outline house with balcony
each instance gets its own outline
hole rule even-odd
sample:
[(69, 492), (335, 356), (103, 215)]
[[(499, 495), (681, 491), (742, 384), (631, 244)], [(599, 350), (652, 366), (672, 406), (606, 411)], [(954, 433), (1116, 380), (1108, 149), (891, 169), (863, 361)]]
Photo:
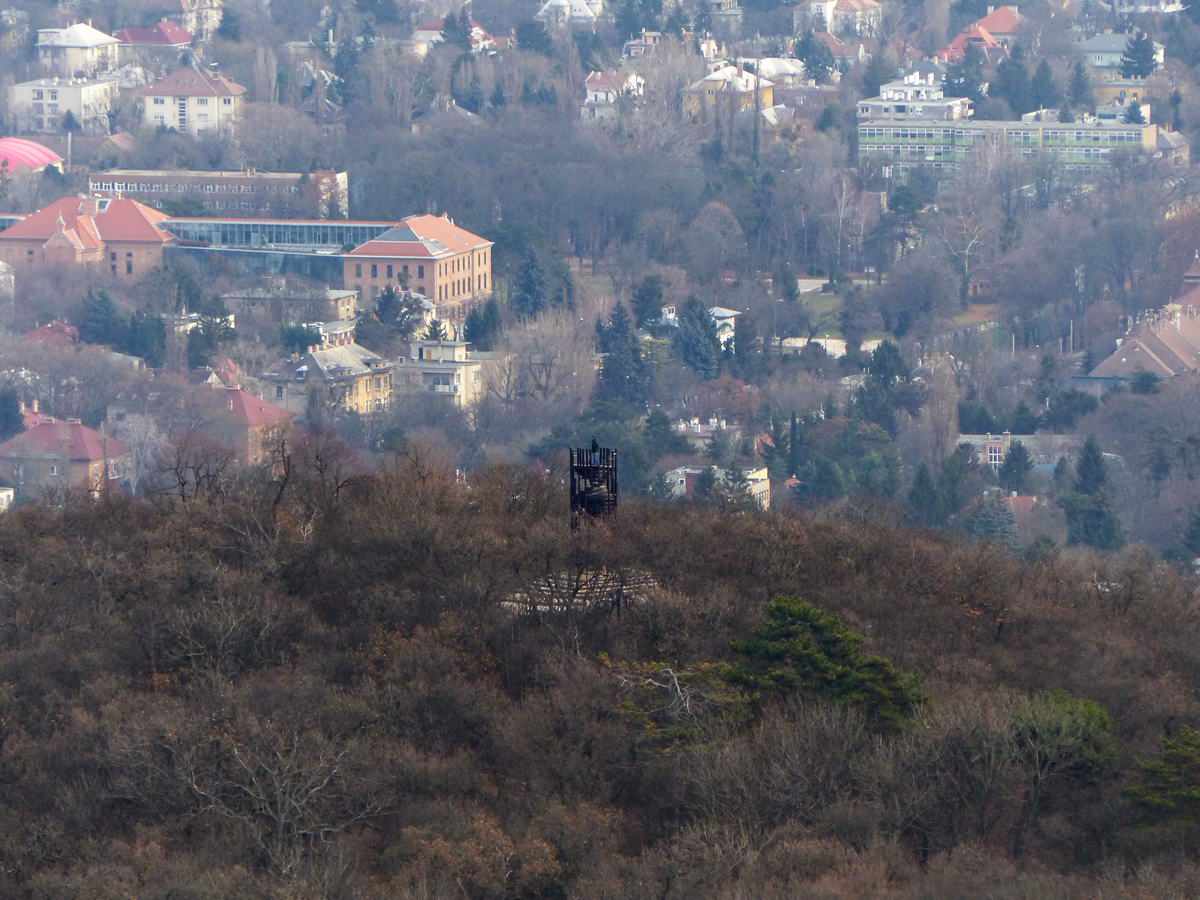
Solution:
[(397, 390), (426, 391), (445, 397), (458, 407), (467, 408), (478, 404), (483, 392), (482, 361), (470, 357), (469, 342), (420, 340), (412, 343), (409, 357), (398, 360), (395, 370)]
[(580, 118), (586, 121), (611, 119), (617, 115), (619, 101), (623, 99), (633, 100), (644, 96), (646, 83), (643, 77), (635, 73), (624, 73), (617, 71), (602, 72), (592, 71), (585, 82), (585, 97), (580, 106)]

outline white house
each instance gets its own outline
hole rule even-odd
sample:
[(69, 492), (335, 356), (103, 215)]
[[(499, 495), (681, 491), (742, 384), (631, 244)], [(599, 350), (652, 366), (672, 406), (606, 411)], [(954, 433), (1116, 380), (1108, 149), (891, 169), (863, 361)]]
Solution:
[(616, 117), (618, 100), (623, 97), (636, 99), (644, 96), (646, 83), (643, 77), (635, 73), (622, 73), (617, 71), (603, 72), (592, 71), (585, 82), (586, 95), (580, 106), (580, 117), (585, 120), (598, 120)]
[(38, 30), (37, 50), (39, 63), (47, 71), (62, 76), (91, 75), (97, 72), (110, 71), (118, 67), (120, 40), (85, 23), (77, 23), (65, 28), (46, 28)]
[(909, 118), (953, 120), (970, 118), (973, 114), (972, 101), (968, 98), (945, 98), (942, 79), (933, 72), (924, 73), (910, 72), (901, 79), (883, 84), (877, 97), (860, 100), (857, 105), (858, 118)]
[[(1122, 58), (1132, 34), (1108, 34), (1097, 34), (1097, 35), (1076, 44), (1087, 65), (1104, 73), (1119, 73)], [(1155, 57), (1157, 66), (1161, 67), (1165, 60), (1164, 45), (1154, 41)]]
[(546, 0), (534, 17), (548, 28), (565, 28), (595, 29), (604, 13), (604, 0)]
[(882, 5), (876, 0), (805, 0), (795, 8), (793, 15), (795, 32), (800, 35), (810, 29), (838, 35), (851, 33), (860, 37), (874, 37), (882, 25)]
[(118, 96), (119, 84), (113, 76), (97, 78), (42, 78), (16, 84), (11, 88), (12, 112), (23, 128), (36, 133), (58, 133), (62, 131), (62, 119), (69, 112), (82, 131), (89, 134), (106, 134), (110, 131), (108, 114), (114, 107)]
[[(736, 318), (741, 315), (741, 311), (715, 306), (709, 308), (709, 313), (716, 327), (717, 335), (722, 344), (734, 338), (736, 330)], [(661, 324), (675, 327), (679, 325), (678, 313), (676, 305), (667, 305), (662, 307)]]
[(228, 132), (239, 116), (246, 88), (217, 73), (194, 68), (185, 67), (174, 71), (158, 81), (138, 89), (136, 94), (143, 102), (142, 119), (144, 124), (150, 127), (165, 127), (199, 136), (208, 134)]

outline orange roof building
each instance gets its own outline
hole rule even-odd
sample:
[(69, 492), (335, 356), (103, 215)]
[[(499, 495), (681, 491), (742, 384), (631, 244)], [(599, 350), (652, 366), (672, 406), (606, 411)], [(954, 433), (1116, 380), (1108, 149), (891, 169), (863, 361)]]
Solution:
[(157, 81), (139, 88), (134, 94), (142, 101), (142, 121), (147, 127), (172, 129), (198, 136), (227, 132), (234, 124), (240, 114), (245, 87), (216, 72), (185, 66)]
[(63, 198), (26, 217), (0, 233), (0, 260), (19, 268), (32, 265), (50, 265), (83, 264), (107, 267), (112, 274), (121, 278), (137, 278), (162, 261), (164, 247), (173, 241), (173, 236), (159, 225), (167, 218), (163, 213), (134, 200), (85, 196)]
[(1007, 55), (1007, 48), (985, 28), (977, 23), (958, 35), (944, 48), (937, 53), (938, 59), (947, 62), (955, 62), (961, 60), (965, 55), (968, 47), (972, 46), (979, 50), (989, 63), (993, 63)]
[(392, 228), (352, 250), (343, 259), (343, 285), (359, 291), (360, 298), (377, 296), (388, 284), (400, 289), (402, 278), (411, 289), (430, 298), (440, 307), (447, 305), (454, 307), (490, 293), (492, 289), (492, 242), (454, 224), (448, 216), (420, 215), (403, 219)]
[(1023, 20), (1018, 11), (1017, 7), (1004, 5), (989, 8), (988, 14), (974, 23), (1002, 43), (1008, 43), (1016, 38)]
[(0, 445), (0, 481), (14, 487), (23, 494), (45, 489), (61, 488), (84, 489), (98, 494), (124, 478), (128, 467), (128, 453), (126, 445), (121, 441), (85, 426), (77, 419), (61, 420), (35, 413), (25, 415), (25, 430)]

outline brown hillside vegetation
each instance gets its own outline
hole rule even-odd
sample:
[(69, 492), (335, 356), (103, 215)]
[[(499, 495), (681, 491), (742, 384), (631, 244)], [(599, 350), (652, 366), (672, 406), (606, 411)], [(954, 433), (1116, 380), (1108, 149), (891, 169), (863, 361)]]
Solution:
[[(1197, 613), (1190, 584), (1148, 556), (1072, 557), (1044, 564), (894, 526), (878, 512), (806, 518), (626, 504), (616, 527), (570, 534), (560, 478), (494, 467), (464, 486), (422, 458), (408, 456), (373, 478), (348, 478), (319, 463), (291, 466), (286, 481), (215, 485), (208, 494), (156, 503), (118, 499), (25, 507), (0, 521), (0, 895), (43, 898), (410, 897), (527, 898), (1048, 897), (1180, 897), (1200, 894), (1194, 803), (1170, 801), (1151, 816), (1128, 788), (1146, 782), (1136, 760), (1158, 758), (1163, 741), (1200, 722)], [(507, 602), (550, 573), (563, 579), (602, 568), (635, 583), (621, 605), (524, 612)], [(892, 720), (873, 713), (871, 691), (883, 683), (904, 699)], [(779, 625), (785, 612), (810, 625)]]

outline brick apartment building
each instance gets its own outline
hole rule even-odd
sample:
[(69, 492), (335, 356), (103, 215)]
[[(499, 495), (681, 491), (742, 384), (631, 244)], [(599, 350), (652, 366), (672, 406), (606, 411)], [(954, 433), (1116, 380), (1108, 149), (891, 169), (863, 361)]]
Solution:
[(349, 213), (348, 175), (345, 171), (319, 170), (312, 173), (263, 172), (252, 169), (236, 171), (159, 170), (114, 169), (89, 175), (89, 192), (114, 192), (176, 215), (194, 215), (228, 212), (242, 215), (311, 218), (346, 218)]

